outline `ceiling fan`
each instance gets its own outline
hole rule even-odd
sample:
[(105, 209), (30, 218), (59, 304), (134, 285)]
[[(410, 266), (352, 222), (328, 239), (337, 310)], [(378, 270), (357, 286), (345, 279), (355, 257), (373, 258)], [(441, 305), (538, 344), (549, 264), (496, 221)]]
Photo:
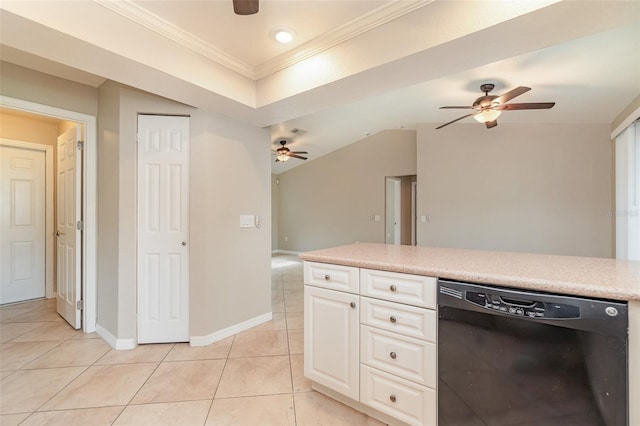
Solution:
[(249, 15), (256, 14), (259, 10), (259, 0), (233, 0), (234, 12), (239, 15)]
[(503, 110), (549, 109), (552, 108), (556, 102), (530, 103), (517, 103), (507, 104), (508, 101), (529, 91), (532, 88), (520, 86), (499, 96), (489, 95), (496, 85), (489, 83), (480, 85), (480, 89), (485, 95), (477, 98), (471, 106), (444, 106), (439, 109), (473, 109), (475, 111), (444, 124), (435, 129), (439, 129), (458, 121), (468, 117), (473, 117), (478, 121), (485, 124), (488, 130), (489, 129), (497, 126), (497, 119)]
[(289, 160), (289, 158), (296, 158), (304, 160), (307, 160), (307, 157), (302, 156), (299, 154), (309, 154), (305, 151), (293, 151), (289, 150), (286, 146), (287, 140), (282, 138), (279, 142), (281, 147), (274, 151), (276, 158), (275, 162), (284, 162)]

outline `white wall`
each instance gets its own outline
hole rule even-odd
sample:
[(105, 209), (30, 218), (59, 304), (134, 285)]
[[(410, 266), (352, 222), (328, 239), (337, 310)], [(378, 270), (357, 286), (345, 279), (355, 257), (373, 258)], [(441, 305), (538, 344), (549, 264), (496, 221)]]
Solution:
[[(385, 176), (416, 175), (416, 132), (411, 130), (387, 130), (374, 135), (278, 175), (280, 182), (278, 189), (278, 248), (282, 250), (304, 251), (357, 242), (384, 242), (385, 188)], [(380, 222), (374, 221), (374, 215), (380, 215)]]
[(459, 123), (437, 131), (432, 124), (418, 124), (418, 215), (429, 215), (432, 221), (418, 224), (418, 245), (603, 257), (612, 257), (612, 201), (613, 145), (610, 140), (609, 124), (567, 124), (547, 125), (501, 124), (490, 131), (478, 124)]

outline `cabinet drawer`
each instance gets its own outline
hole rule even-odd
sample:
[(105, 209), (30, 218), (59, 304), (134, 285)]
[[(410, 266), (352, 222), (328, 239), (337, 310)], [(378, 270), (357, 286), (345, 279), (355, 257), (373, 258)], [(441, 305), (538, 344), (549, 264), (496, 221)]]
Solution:
[(360, 379), (361, 397), (361, 402), (410, 425), (436, 425), (437, 415), (436, 394), (435, 390), (398, 378), (365, 365), (361, 365)]
[(437, 380), (437, 353), (435, 344), (366, 326), (361, 324), (360, 335), (360, 361), (365, 364), (423, 385), (435, 388)]
[(436, 310), (436, 296), (437, 278), (375, 270), (361, 269), (360, 276), (362, 282), (361, 289), (361, 295), (432, 309)]
[(360, 323), (399, 333), (408, 336), (433, 342), (436, 343), (437, 325), (437, 318), (436, 311), (402, 304), (364, 297), (361, 298)]
[(312, 262), (304, 261), (304, 284), (357, 294), (359, 291), (359, 268), (346, 266)]

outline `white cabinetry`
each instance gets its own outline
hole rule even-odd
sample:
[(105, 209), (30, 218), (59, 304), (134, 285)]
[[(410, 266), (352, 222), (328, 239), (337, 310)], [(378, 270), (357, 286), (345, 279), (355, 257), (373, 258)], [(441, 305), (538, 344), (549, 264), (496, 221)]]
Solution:
[(353, 406), (374, 416), (378, 413), (388, 417), (380, 420), (391, 420), (410, 425), (437, 425), (437, 351), (436, 278), (310, 262), (305, 262), (305, 377), (353, 400)]
[(322, 287), (337, 288), (358, 292), (358, 269), (345, 267), (337, 268), (333, 265), (313, 264), (306, 261), (304, 271), (305, 283), (311, 282), (316, 286), (304, 285), (304, 371), (306, 377), (355, 400), (359, 400), (359, 318), (358, 311), (359, 299), (358, 295), (342, 291), (330, 290)]

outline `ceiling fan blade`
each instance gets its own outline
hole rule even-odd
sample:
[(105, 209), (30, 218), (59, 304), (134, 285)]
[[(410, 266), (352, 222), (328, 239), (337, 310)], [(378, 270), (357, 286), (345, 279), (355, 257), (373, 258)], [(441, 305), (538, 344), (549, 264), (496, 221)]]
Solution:
[(438, 129), (439, 129), (463, 119), (477, 114), (478, 113), (472, 113), (460, 117), (442, 125), (438, 127), (435, 128)]
[(485, 122), (486, 128), (489, 129), (497, 126), (497, 118), (496, 120)]
[(475, 109), (471, 106), (441, 106), (443, 107), (439, 107), (439, 109)]
[(259, 0), (233, 0), (234, 12), (239, 15), (249, 15), (256, 14), (259, 10)]
[(502, 105), (498, 105), (492, 108), (496, 110), (514, 110), (537, 109), (548, 109), (552, 108), (555, 104), (555, 102), (546, 102), (542, 103), (518, 103)]
[(288, 156), (291, 157), (300, 159), (305, 160), (307, 160), (307, 157), (305, 157), (294, 154), (289, 153)]
[(308, 154), (308, 152), (304, 151), (290, 151), (290, 153), (295, 154)]
[(499, 96), (492, 101), (492, 103), (503, 104), (514, 98), (523, 94), (532, 89), (531, 88), (522, 86), (520, 86), (510, 91), (503, 94), (503, 95)]

